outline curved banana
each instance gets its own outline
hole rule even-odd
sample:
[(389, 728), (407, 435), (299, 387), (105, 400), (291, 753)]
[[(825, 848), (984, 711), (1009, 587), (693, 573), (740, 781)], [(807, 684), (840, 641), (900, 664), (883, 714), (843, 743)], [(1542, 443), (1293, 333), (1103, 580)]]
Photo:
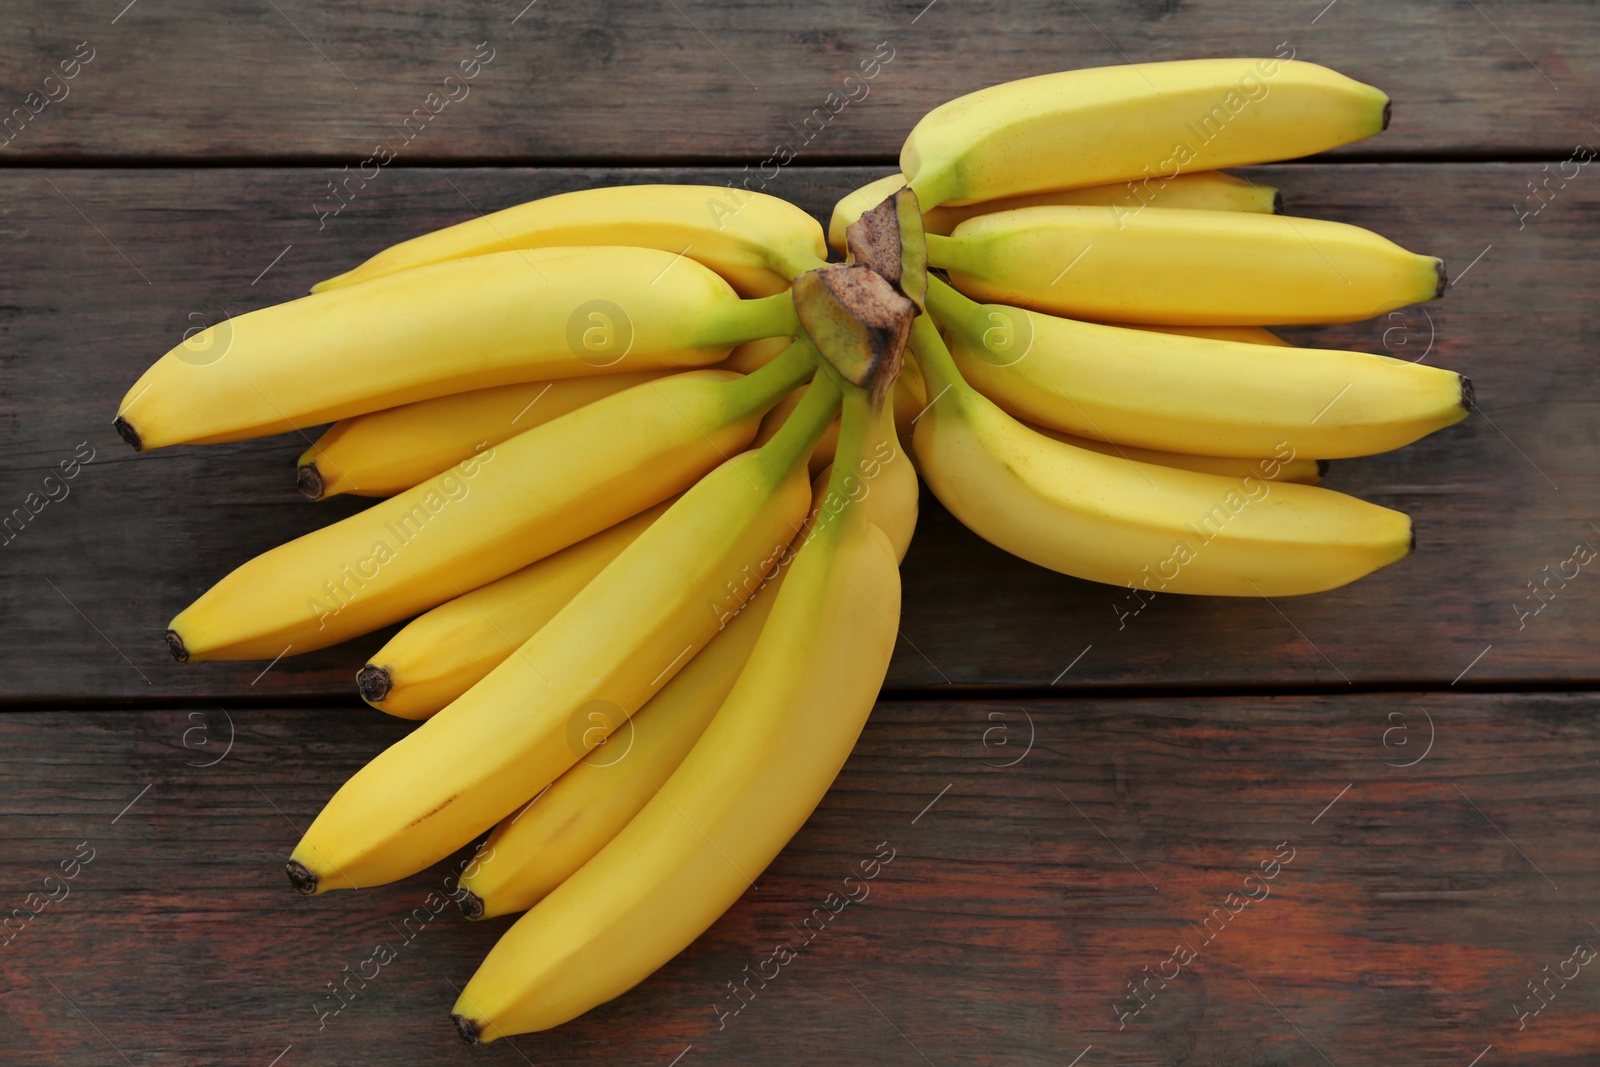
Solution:
[(1259, 458), (1181, 454), (1112, 443), (1078, 436), (1023, 420), (1022, 425), (1039, 434), (1076, 447), (1126, 460), (1228, 477), (1236, 480), (1251, 477), (1269, 481), (1317, 484), (1328, 469), (1328, 461), (1298, 458), (1283, 459), (1279, 457)]
[[(889, 539), (855, 506), (844, 506), (838, 514), (823, 513), (794, 562), (742, 674), (694, 748), (633, 820), (595, 856), (512, 926), (487, 957), (455, 1003), (454, 1018), (463, 1037), (475, 1042), (556, 1026), (628, 990), (681, 951), (739, 898), (809, 816), (845, 762), (873, 706), (895, 644), (900, 605), (899, 577)], [(848, 399), (839, 454), (855, 460), (871, 421), (863, 396)]]
[(1306, 156), (1374, 135), (1387, 127), (1391, 103), (1383, 92), (1315, 64), (1269, 58), (1234, 58), (1147, 63), (1059, 72), (1000, 84), (951, 100), (920, 118), (902, 148), (899, 164), (925, 211), (940, 205), (986, 201), (1062, 188), (1173, 177), (1183, 173)]
[(958, 368), (970, 384), (1013, 416), (1077, 435), (1169, 452), (1225, 456), (1268, 456), (1288, 452), (1308, 457), (1343, 458), (1392, 450), (1466, 417), (1471, 405), (1471, 383), (1455, 372), (1366, 353), (1316, 349), (1281, 351), (1266, 345), (1149, 332), (1081, 322), (998, 304), (977, 304), (935, 278), (930, 280), (928, 302), (944, 328)]
[[(528, 910), (588, 861), (638, 813), (683, 760), (734, 685), (760, 633), (788, 568), (781, 559), (777, 570), (731, 622), (631, 719), (632, 727), (618, 732), (583, 760), (568, 769), (527, 806), (499, 824), (482, 845), (461, 880), (461, 910), (475, 919)], [(898, 446), (892, 405), (885, 404), (853, 473), (841, 477), (840, 499), (859, 501), (869, 522), (883, 530), (901, 561), (911, 541), (918, 512), (917, 478)], [(829, 508), (829, 469), (819, 475), (813, 499), (813, 516)]]
[(808, 213), (780, 198), (723, 186), (654, 184), (586, 189), (550, 196), (468, 220), (391, 246), (352, 270), (314, 285), (312, 292), (322, 292), (427, 264), (509, 250), (565, 246), (640, 246), (688, 257), (715, 271), (745, 297), (764, 297), (784, 291), (794, 276), (819, 265), (828, 256), (821, 229)]
[(413, 619), (370, 658), (357, 674), (358, 689), (368, 704), (398, 718), (423, 719), (446, 707), (517, 650), (669, 507), (665, 501), (625, 521), (495, 581), (465, 593)]
[(445, 857), (529, 800), (647, 702), (704, 645), (760, 584), (803, 524), (811, 494), (802, 459), (835, 411), (839, 392), (826, 375), (816, 376), (811, 398), (784, 432), (762, 449), (741, 453), (701, 479), (519, 649), (448, 707), (367, 764), (330, 799), (292, 854), (287, 870), (294, 888), (305, 894), (386, 883), (414, 873)]
[(1257, 344), (1278, 347), (1296, 347), (1278, 335), (1258, 326), (1230, 325), (1199, 326), (1193, 325), (1157, 325), (1137, 323), (1100, 323), (1104, 325), (1114, 325), (1151, 332)]
[[(328, 429), (297, 461), (297, 486), (312, 500), (346, 493), (369, 496), (391, 496), (421, 483), (481, 450), (607, 396), (672, 372), (651, 371), (632, 374), (612, 374), (501, 386), (438, 397), (341, 420)], [(749, 373), (769, 363), (789, 347), (791, 337), (775, 337), (742, 343), (724, 360), (707, 368)]]
[(629, 374), (610, 374), (499, 386), (437, 397), (375, 411), (339, 421), (327, 429), (297, 460), (297, 486), (309, 499), (317, 500), (343, 494), (384, 497), (409, 489), (484, 449), (608, 396), (673, 372), (648, 371)]
[(1076, 448), (1032, 432), (964, 383), (935, 326), (923, 315), (913, 327), (912, 341), (933, 402), (917, 424), (914, 441), (920, 469), (931, 490), (961, 522), (993, 544), (1041, 566), (1088, 580), (1158, 592), (1267, 597), (1317, 592), (1343, 585), (1407, 555), (1412, 542), (1411, 523), (1406, 515), (1314, 486), (1269, 482), (1270, 460), (1257, 477), (1230, 478), (1128, 461)]
[(450, 393), (534, 380), (693, 367), (721, 361), (735, 344), (758, 337), (793, 336), (799, 329), (788, 294), (741, 301), (724, 280), (700, 264), (651, 248), (544, 248), (496, 253), (424, 266), (373, 281), (254, 311), (211, 327), (172, 349), (145, 372), (123, 400), (114, 426), (134, 448), (241, 439), (297, 429)]
[[(924, 212), (924, 232), (948, 236), (957, 224), (974, 216), (1029, 206), (1070, 205), (1094, 206), (1109, 209), (1114, 220), (1146, 207), (1168, 207), (1283, 214), (1282, 195), (1276, 187), (1260, 184), (1219, 171), (1199, 171), (1165, 179), (1147, 175), (1143, 180), (1048, 191), (998, 200), (955, 206), (940, 206)], [(866, 185), (841, 199), (835, 206), (828, 231), (829, 245), (842, 252), (846, 250), (845, 231), (859, 216), (905, 185), (904, 175), (895, 173)]]
[(796, 344), (791, 353), (748, 377), (721, 371), (687, 372), (634, 387), (528, 431), (369, 509), (276, 547), (233, 571), (172, 620), (168, 644), (179, 659), (266, 659), (330, 645), (433, 607), (595, 534), (683, 490), (753, 438), (761, 414), (812, 371), (809, 347)]
[(1115, 222), (1103, 210), (1079, 206), (1024, 208), (975, 217), (958, 225), (950, 237), (927, 236), (930, 263), (948, 269), (952, 285), (973, 299), (1018, 305), (1078, 318), (1155, 324), (1258, 325), (1355, 321), (1442, 295), (1446, 283), (1442, 260), (1412, 253), (1368, 230), (1325, 220), (1180, 209), (1142, 212)]

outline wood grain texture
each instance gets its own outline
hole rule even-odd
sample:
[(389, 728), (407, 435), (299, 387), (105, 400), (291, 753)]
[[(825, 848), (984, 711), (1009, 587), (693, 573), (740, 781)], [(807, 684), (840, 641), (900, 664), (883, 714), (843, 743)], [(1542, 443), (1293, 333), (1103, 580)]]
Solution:
[[(1258, 179), (1283, 187), (1291, 211), (1365, 224), (1412, 248), (1445, 255), (1462, 280), (1442, 301), (1363, 324), (1293, 331), (1300, 340), (1421, 358), (1471, 375), (1482, 413), (1399, 453), (1335, 463), (1327, 484), (1414, 515), (1419, 547), (1411, 558), (1336, 593), (1270, 602), (1162, 596), (1131, 617), (1129, 593), (1053, 574), (1008, 556), (965, 531), (930, 499), (905, 566), (904, 635), (887, 683), (896, 690), (929, 686), (1189, 687), (1594, 684), (1600, 577), (1586, 570), (1533, 599), (1528, 586), (1560, 568), (1580, 540), (1600, 544), (1595, 310), (1600, 187), (1587, 169), (1522, 226), (1511, 206), (1538, 165), (1357, 165), (1260, 168)], [(211, 583), (252, 555), (363, 505), (345, 500), (309, 505), (293, 489), (292, 464), (306, 441), (296, 436), (132, 455), (108, 426), (126, 386), (189, 327), (291, 297), (396, 240), (524, 199), (605, 181), (727, 181), (729, 171), (390, 170), (323, 227), (310, 207), (326, 171), (221, 169), (184, 171), (12, 171), (0, 176), (0, 342), (6, 357), (0, 428), (11, 463), (0, 474), (0, 514), (22, 505), (82, 442), (95, 451), (62, 500), (46, 504), (0, 551), (0, 626), (9, 638), (0, 654), (0, 701), (62, 701), (322, 699), (351, 692), (354, 671), (384, 636), (276, 663), (173, 665), (160, 642), (165, 622)], [(772, 188), (824, 217), (833, 200), (881, 170), (786, 168)]]
[[(1387, 90), (1397, 101), (1395, 124), (1384, 138), (1354, 150), (1367, 155), (1561, 153), (1594, 136), (1586, 107), (1600, 81), (1593, 20), (1571, 0), (1478, 3), (1234, 0), (1087, 0), (1070, 4), (884, 0), (790, 4), (697, 0), (678, 4), (473, 2), (441, 5), (412, 0), (318, 6), (300, 0), (106, 4), (84, 0), (17, 0), (7, 6), (7, 38), (0, 46), (0, 99), (8, 113), (39, 93), (0, 149), (0, 159), (321, 159), (355, 164), (388, 143), (406, 160), (607, 161), (759, 160), (786, 142), (807, 162), (892, 158), (920, 114), (956, 95), (1004, 80), (1069, 68), (1203, 56), (1292, 54), (1328, 65)], [(64, 84), (44, 82), (84, 41), (94, 56), (52, 101)], [(842, 90), (859, 98), (810, 135), (804, 121)], [(464, 88), (443, 80), (482, 45), (492, 58)], [(891, 55), (866, 92), (843, 82), (874, 54)], [(421, 111), (408, 139), (404, 121)]]
[[(1227, 1066), (1392, 1062), (1414, 1067), (1461, 1067), (1491, 1044), (1494, 1064), (1587, 1065), (1600, 1056), (1600, 977), (1585, 968), (1520, 1028), (1516, 1003), (1535, 1006), (1525, 985), (1570, 958), (1576, 943), (1598, 946), (1600, 863), (1592, 846), (1600, 706), (1592, 695), (1370, 695), (1331, 697), (880, 703), (846, 769), (814, 816), (745, 898), (694, 946), (632, 993), (559, 1030), (480, 1051), (486, 1063), (666, 1063), (692, 1044), (681, 1064), (955, 1063), (1064, 1065), (1092, 1044), (1086, 1064)], [(4, 905), (15, 908), (86, 841), (94, 857), (0, 952), (0, 1059), (18, 1065), (115, 1063), (203, 1064), (317, 1064), (438, 1064), (464, 1055), (445, 1016), (455, 995), (507, 921), (472, 924), (426, 903), (452, 869), (446, 864), (395, 886), (304, 901), (288, 891), (280, 866), (298, 834), (344, 777), (410, 727), (361, 709), (19, 713), (0, 717), (0, 795), (8, 833), (0, 874)], [(797, 932), (864, 860), (893, 854), (857, 901)], [(357, 971), (381, 941), (398, 955), (334, 1014), (326, 985)], [(1198, 954), (1131, 1016), (1128, 985), (1163, 967), (1181, 941)], [(728, 988), (748, 967), (770, 977), (739, 1014)], [(800, 952), (774, 976), (766, 961), (781, 942)], [(1237, 915), (1211, 917), (1232, 892)], [(1275, 854), (1289, 861), (1262, 878)]]

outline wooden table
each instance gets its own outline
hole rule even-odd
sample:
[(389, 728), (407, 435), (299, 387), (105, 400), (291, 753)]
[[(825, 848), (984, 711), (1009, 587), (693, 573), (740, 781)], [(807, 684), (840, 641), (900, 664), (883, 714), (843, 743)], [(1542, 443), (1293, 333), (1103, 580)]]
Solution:
[[(1595, 372), (1600, 176), (1543, 182), (1582, 145), (1596, 145), (1597, 25), (1584, 3), (1126, 0), (836, 3), (369, 3), (11, 0), (0, 50), (0, 83), (11, 116), (0, 151), (0, 405), (6, 446), (0, 512), (22, 505), (65, 460), (92, 458), (1, 550), (0, 889), (7, 910), (78, 875), (0, 949), (0, 1060), (7, 1064), (699, 1064), (1593, 1064), (1600, 1055), (1600, 974), (1531, 989), (1600, 939), (1598, 574), (1583, 570), (1527, 616), (1529, 589), (1600, 533), (1600, 381)], [(535, 196), (606, 182), (737, 180), (785, 143), (799, 154), (767, 187), (822, 216), (844, 192), (888, 171), (915, 117), (950, 96), (1001, 80), (1072, 66), (1292, 50), (1390, 91), (1395, 123), (1382, 138), (1307, 162), (1256, 169), (1298, 213), (1360, 223), (1451, 262), (1455, 284), (1443, 302), (1346, 327), (1291, 331), (1298, 339), (1425, 359), (1473, 377), (1480, 413), (1400, 453), (1335, 464), (1327, 484), (1413, 514), (1420, 540), (1413, 558), (1337, 593), (1268, 603), (1163, 597), (1119, 627), (1115, 590), (1051, 574), (1004, 555), (964, 530), (929, 497), (905, 569), (904, 632), (880, 704), (832, 794), (751, 892), (693, 947), (629, 995), (557, 1030), (469, 1052), (452, 1036), (448, 1007), (506, 923), (442, 916), (406, 941), (395, 930), (449, 868), (382, 889), (303, 900), (288, 892), (280, 867), (302, 828), (345, 777), (409, 728), (359, 704), (351, 674), (384, 635), (278, 663), (175, 665), (160, 637), (176, 610), (246, 557), (362, 505), (303, 502), (292, 485), (299, 437), (132, 455), (109, 427), (124, 388), (188, 327), (289, 298), (397, 239)], [(863, 859), (893, 849), (868, 898), (842, 912), (739, 1012), (729, 990)], [(806, 136), (805, 121), (866, 57), (883, 61), (867, 95)], [(399, 956), (335, 1015), (326, 993), (382, 941)], [(382, 144), (397, 158), (339, 201), (328, 185)], [(469, 92), (438, 112), (418, 111), (453, 67), (477, 57)]]

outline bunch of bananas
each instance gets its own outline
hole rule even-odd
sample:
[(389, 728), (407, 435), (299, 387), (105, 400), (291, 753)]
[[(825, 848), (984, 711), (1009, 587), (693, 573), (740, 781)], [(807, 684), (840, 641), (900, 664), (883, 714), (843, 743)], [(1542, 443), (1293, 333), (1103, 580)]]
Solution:
[(178, 660), (270, 658), (322, 647), (415, 616), (356, 676), (367, 703), (422, 724), (334, 794), (291, 856), (287, 874), (302, 894), (380, 884), (414, 874), (483, 836), (455, 896), (471, 917), (523, 912), (460, 996), (454, 1020), (471, 1041), (552, 1027), (628, 990), (684, 948), (735, 901), (803, 823), (842, 766), (872, 707), (895, 644), (900, 605), (898, 569), (917, 519), (917, 471), (948, 510), (993, 544), (1055, 571), (1138, 590), (1245, 596), (1305, 594), (1345, 584), (1406, 555), (1414, 540), (1407, 516), (1317, 486), (1322, 461), (1394, 449), (1466, 416), (1472, 392), (1459, 374), (1363, 353), (1289, 348), (1262, 325), (1360, 320), (1443, 293), (1443, 265), (1354, 226), (1281, 216), (1277, 193), (1216, 169), (1307, 155), (1386, 128), (1390, 104), (1382, 92), (1306, 62), (1225, 59), (1071, 71), (994, 86), (938, 107), (911, 131), (897, 173), (844, 198), (829, 229), (776, 197), (699, 185), (603, 188), (552, 196), (400, 243), (297, 300), (244, 315), (189, 338), (150, 368), (125, 397), (115, 425), (135, 448), (239, 439), (334, 422), (299, 461), (298, 484), (314, 500), (348, 492), (386, 499), (241, 565), (173, 619), (165, 638)]

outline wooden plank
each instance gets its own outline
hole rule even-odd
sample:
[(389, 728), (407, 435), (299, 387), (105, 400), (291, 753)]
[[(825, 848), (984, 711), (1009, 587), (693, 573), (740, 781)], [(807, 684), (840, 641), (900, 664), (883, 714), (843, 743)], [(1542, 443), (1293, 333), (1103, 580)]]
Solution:
[[(930, 500), (905, 567), (904, 635), (889, 686), (1195, 686), (1594, 683), (1600, 622), (1593, 574), (1552, 582), (1536, 601), (1527, 586), (1560, 569), (1580, 540), (1599, 544), (1597, 384), (1585, 307), (1600, 278), (1592, 250), (1600, 236), (1600, 186), (1576, 180), (1521, 230), (1510, 206), (1535, 165), (1263, 167), (1257, 177), (1284, 188), (1292, 211), (1364, 223), (1409, 246), (1445, 255), (1463, 280), (1443, 301), (1359, 325), (1295, 331), (1301, 339), (1425, 359), (1472, 375), (1483, 413), (1396, 454), (1335, 463), (1327, 484), (1413, 514), (1420, 542), (1413, 557), (1343, 591), (1273, 602), (1161, 597), (1130, 618), (1129, 593), (1056, 575), (1010, 557), (970, 535)], [(211, 583), (253, 554), (362, 506), (342, 499), (312, 506), (295, 494), (291, 467), (305, 440), (295, 437), (131, 455), (108, 426), (126, 386), (190, 326), (291, 297), (397, 239), (516, 201), (601, 181), (727, 180), (728, 171), (442, 170), (396, 172), (320, 231), (305, 209), (325, 171), (228, 169), (195, 171), (10, 172), (1, 177), (0, 341), (8, 357), (0, 414), (12, 462), (0, 475), (0, 511), (18, 507), (84, 441), (95, 458), (0, 551), (0, 629), (10, 637), (0, 655), (0, 701), (321, 699), (351, 693), (354, 672), (383, 636), (276, 663), (173, 665), (160, 640), (166, 621)], [(786, 168), (781, 191), (816, 213), (878, 170)]]
[[(1600, 1054), (1600, 981), (1570, 961), (1575, 945), (1600, 946), (1592, 900), (1600, 875), (1593, 843), (1600, 704), (1592, 693), (881, 703), (833, 791), (752, 892), (694, 946), (632, 993), (561, 1029), (483, 1050), (489, 1061), (671, 1063), (759, 1063), (1069, 1063), (1092, 1045), (1082, 1064), (1390, 1062), (1461, 1067), (1492, 1045), (1494, 1063), (1591, 1064)], [(454, 995), (507, 922), (469, 923), (425, 903), (451, 869), (443, 865), (400, 885), (306, 901), (288, 892), (279, 864), (337, 783), (407, 727), (361, 711), (235, 710), (231, 716), (182, 710), (17, 714), (0, 717), (0, 807), (6, 816), (0, 875), (7, 909), (63, 884), (43, 880), (76, 855), (93, 857), (0, 952), (0, 1056), (9, 1064), (109, 1063), (170, 1064), (438, 1063), (460, 1054), (446, 1016)], [(843, 908), (804, 943), (800, 925), (864, 861), (890, 852), (863, 900)], [(326, 987), (358, 971), (382, 941), (399, 957), (336, 1003)], [(738, 1015), (728, 986), (749, 968), (769, 976)], [(1565, 968), (1539, 1012), (1526, 984)], [(800, 951), (776, 976), (767, 961), (779, 943)], [(1183, 966), (1170, 962), (1179, 943), (1197, 954)], [(418, 907), (428, 922), (397, 930)]]
[[(1356, 151), (1378, 155), (1564, 153), (1593, 136), (1584, 105), (1597, 83), (1596, 26), (1581, 6), (1555, 0), (1441, 6), (1428, 0), (1376, 4), (1239, 0), (1198, 4), (1164, 0), (1085, 0), (1081, 3), (818, 3), (789, 7), (751, 2), (566, 5), (509, 0), (441, 6), (413, 0), (346, 6), (214, 2), (102, 4), (81, 0), (20, 0), (7, 8), (11, 32), (0, 49), (4, 105), (15, 117), (0, 159), (321, 159), (356, 165), (385, 144), (402, 160), (612, 161), (759, 160), (786, 144), (806, 162), (893, 157), (919, 116), (955, 95), (1007, 79), (1078, 67), (1218, 55), (1293, 55), (1323, 63), (1384, 88), (1397, 100), (1395, 124), (1385, 137)], [(81, 42), (89, 61), (63, 82)], [(829, 102), (829, 93), (848, 93), (854, 103)]]

